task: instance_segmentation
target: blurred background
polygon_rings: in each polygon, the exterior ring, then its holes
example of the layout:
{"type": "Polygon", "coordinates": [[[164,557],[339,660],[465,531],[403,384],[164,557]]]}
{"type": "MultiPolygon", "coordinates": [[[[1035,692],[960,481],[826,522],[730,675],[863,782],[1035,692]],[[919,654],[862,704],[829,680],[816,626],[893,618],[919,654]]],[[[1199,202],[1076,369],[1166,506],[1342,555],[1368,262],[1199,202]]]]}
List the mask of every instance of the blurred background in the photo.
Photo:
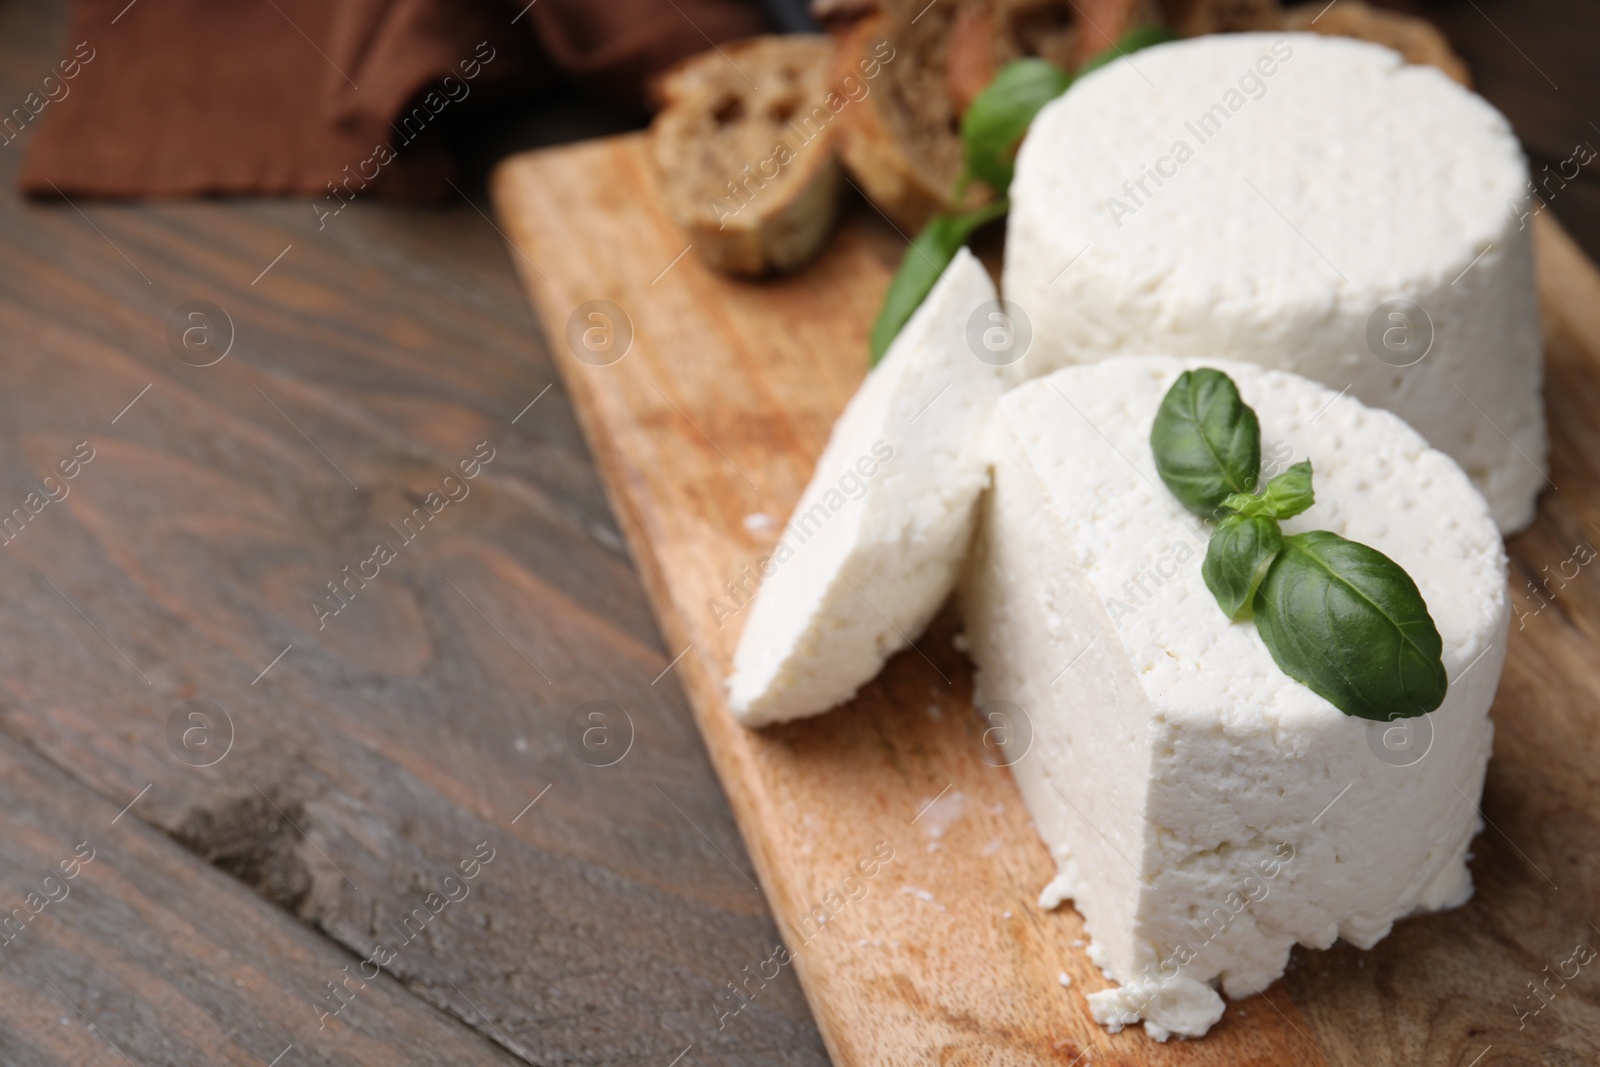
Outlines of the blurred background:
{"type": "MultiPolygon", "coordinates": [[[[645,127],[654,108],[653,79],[673,63],[723,42],[765,33],[821,32],[875,7],[872,0],[823,0],[815,18],[807,0],[537,0],[526,5],[438,0],[321,4],[292,0],[217,9],[212,4],[81,2],[7,5],[7,76],[17,104],[41,90],[50,118],[29,105],[0,129],[23,163],[17,173],[25,193],[141,198],[204,195],[324,195],[355,169],[371,179],[362,195],[423,201],[447,200],[449,180],[478,190],[497,160],[517,151],[645,127]],[[64,85],[55,101],[40,83],[56,50],[68,58],[82,41],[98,78],[64,85]],[[407,149],[373,175],[359,164],[386,138],[407,149]],[[103,58],[97,33],[114,25],[116,34],[103,58]],[[401,124],[422,106],[428,120],[401,124]]],[[[1370,6],[1420,17],[1437,26],[1470,71],[1474,87],[1513,121],[1536,173],[1571,157],[1576,144],[1598,136],[1588,42],[1597,27],[1593,5],[1544,0],[1528,3],[1385,0],[1370,6]]],[[[1557,214],[1585,242],[1600,220],[1592,169],[1562,188],[1557,214]]],[[[1078,17],[1103,26],[1116,2],[1085,0],[1078,17]]],[[[1336,23],[1335,4],[1303,7],[1336,23]]]]}
{"type": "MultiPolygon", "coordinates": [[[[665,647],[487,194],[488,175],[508,154],[645,127],[654,76],[685,56],[757,33],[817,29],[800,0],[455,0],[0,0],[0,514],[22,514],[0,557],[0,919],[0,1064],[823,1064],[828,1058],[790,968],[729,1020],[732,982],[770,958],[779,938],[673,672],[683,649],[665,647]],[[344,585],[383,529],[471,462],[483,472],[370,584],[344,585]],[[41,476],[71,467],[67,491],[40,494],[41,476]],[[585,733],[598,706],[608,732],[599,754],[585,733]],[[404,949],[374,960],[379,940],[404,949]]],[[[1537,175],[1600,142],[1600,5],[1550,0],[1383,4],[1432,21],[1521,138],[1537,175]]],[[[1592,256],[1600,255],[1600,173],[1593,164],[1547,187],[1549,207],[1592,256]]],[[[905,244],[880,225],[884,259],[896,262],[905,244]]]]}

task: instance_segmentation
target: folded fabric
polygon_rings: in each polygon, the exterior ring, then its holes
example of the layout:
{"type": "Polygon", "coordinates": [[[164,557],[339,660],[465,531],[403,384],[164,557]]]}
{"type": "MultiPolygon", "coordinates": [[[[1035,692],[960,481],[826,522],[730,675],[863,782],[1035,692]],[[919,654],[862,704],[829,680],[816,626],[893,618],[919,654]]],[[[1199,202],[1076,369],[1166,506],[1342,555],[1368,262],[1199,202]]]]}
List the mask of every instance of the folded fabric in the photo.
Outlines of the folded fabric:
{"type": "Polygon", "coordinates": [[[719,41],[762,32],[760,13],[740,0],[536,0],[531,4],[473,0],[267,0],[263,3],[221,4],[201,0],[76,0],[64,59],[0,122],[0,141],[27,151],[19,182],[29,194],[114,197],[179,197],[205,194],[364,195],[434,199],[447,191],[452,163],[427,130],[477,92],[532,86],[564,75],[624,106],[642,107],[644,80],[670,63],[719,41]]]}

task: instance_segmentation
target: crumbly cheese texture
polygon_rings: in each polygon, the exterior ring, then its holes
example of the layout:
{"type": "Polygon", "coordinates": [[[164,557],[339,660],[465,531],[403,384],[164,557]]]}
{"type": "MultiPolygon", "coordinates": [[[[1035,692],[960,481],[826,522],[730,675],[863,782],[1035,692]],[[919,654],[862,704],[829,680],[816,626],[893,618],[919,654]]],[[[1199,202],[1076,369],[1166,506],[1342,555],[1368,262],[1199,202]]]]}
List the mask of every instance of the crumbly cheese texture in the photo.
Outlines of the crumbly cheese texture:
{"type": "Polygon", "coordinates": [[[997,300],[995,288],[981,264],[963,248],[846,407],[777,547],[760,564],[762,580],[740,638],[729,683],[730,707],[739,721],[753,727],[820,713],[844,702],[877,674],[887,659],[919,635],[954,588],[970,545],[978,500],[988,478],[984,430],[1003,385],[1001,369],[977,358],[967,342],[968,321],[981,306],[997,300]]]}
{"type": "Polygon", "coordinates": [[[1338,937],[1369,948],[1407,913],[1458,906],[1472,893],[1466,859],[1493,733],[1488,711],[1501,673],[1507,629],[1506,556],[1487,505],[1458,466],[1400,420],[1293,374],[1229,361],[1124,356],[1055,372],[1004,395],[994,418],[994,471],[962,596],[980,703],[1001,698],[1021,707],[1032,725],[1032,743],[1011,765],[1021,793],[1059,869],[1040,905],[1073,899],[1094,941],[1093,958],[1122,987],[1090,995],[1094,1015],[1112,1028],[1142,1019],[1152,1036],[1201,1035],[1223,1012],[1215,985],[1232,997],[1250,996],[1280,977],[1294,943],[1325,949],[1338,937]],[[1284,524],[1285,534],[1326,529],[1387,553],[1416,581],[1442,637],[1449,689],[1442,707],[1423,719],[1374,724],[1344,714],[1278,668],[1252,622],[1230,623],[1202,581],[1207,533],[1159,480],[1148,438],[1160,401],[1182,369],[1210,365],[1228,373],[1260,418],[1265,462],[1276,470],[1308,458],[1314,466],[1315,506],[1284,524]]]}
{"type": "Polygon", "coordinates": [[[1547,445],[1541,397],[1541,337],[1532,265],[1525,160],[1506,118],[1433,67],[1405,65],[1397,53],[1373,44],[1317,35],[1238,34],[1210,36],[1148,49],[1086,77],[1039,113],[1019,153],[1008,232],[1004,290],[1031,317],[1034,340],[1018,371],[1028,376],[1110,355],[1154,352],[1239,359],[1296,372],[1398,414],[1468,472],[1506,533],[1528,525],[1544,480],[1547,445]],[[1409,299],[1426,315],[1380,304],[1409,299]]]}

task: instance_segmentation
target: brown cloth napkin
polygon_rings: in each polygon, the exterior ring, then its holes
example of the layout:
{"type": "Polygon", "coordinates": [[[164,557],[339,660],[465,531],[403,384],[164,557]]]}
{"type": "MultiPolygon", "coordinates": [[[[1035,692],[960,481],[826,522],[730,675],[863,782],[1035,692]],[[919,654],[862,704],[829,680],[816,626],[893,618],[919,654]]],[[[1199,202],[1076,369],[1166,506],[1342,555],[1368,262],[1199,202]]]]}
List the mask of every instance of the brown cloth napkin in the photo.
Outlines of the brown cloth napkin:
{"type": "Polygon", "coordinates": [[[0,142],[27,148],[19,182],[27,194],[117,197],[170,197],[215,194],[344,195],[354,192],[416,198],[442,196],[452,171],[449,158],[424,132],[476,93],[567,77],[619,104],[641,108],[643,81],[674,61],[721,41],[763,32],[760,14],[741,0],[537,0],[529,6],[488,0],[141,0],[77,0],[65,58],[10,115],[0,116],[0,142]]]}

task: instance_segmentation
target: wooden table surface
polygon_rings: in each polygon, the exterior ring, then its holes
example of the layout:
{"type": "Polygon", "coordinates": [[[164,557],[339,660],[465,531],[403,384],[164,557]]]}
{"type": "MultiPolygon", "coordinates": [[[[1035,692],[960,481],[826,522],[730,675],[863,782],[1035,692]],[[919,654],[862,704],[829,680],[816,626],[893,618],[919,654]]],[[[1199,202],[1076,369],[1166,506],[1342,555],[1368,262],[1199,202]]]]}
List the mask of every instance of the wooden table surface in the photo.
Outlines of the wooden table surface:
{"type": "MultiPolygon", "coordinates": [[[[320,230],[305,203],[239,201],[146,205],[24,203],[11,191],[28,133],[0,153],[0,486],[0,720],[0,1064],[781,1064],[827,1062],[794,977],[781,974],[733,1024],[717,1028],[725,986],[779,942],[673,671],[560,384],[482,195],[436,210],[357,202],[320,230]],[[599,728],[617,756],[601,760],[578,736],[599,728]]],[[[1538,166],[1600,139],[1593,8],[1483,1],[1440,9],[1486,93],[1514,119],[1538,166]]],[[[22,98],[67,47],[64,6],[50,0],[0,2],[0,106],[22,98]]],[[[1551,202],[1591,255],[1600,254],[1600,183],[1587,173],[1551,202]]]]}

